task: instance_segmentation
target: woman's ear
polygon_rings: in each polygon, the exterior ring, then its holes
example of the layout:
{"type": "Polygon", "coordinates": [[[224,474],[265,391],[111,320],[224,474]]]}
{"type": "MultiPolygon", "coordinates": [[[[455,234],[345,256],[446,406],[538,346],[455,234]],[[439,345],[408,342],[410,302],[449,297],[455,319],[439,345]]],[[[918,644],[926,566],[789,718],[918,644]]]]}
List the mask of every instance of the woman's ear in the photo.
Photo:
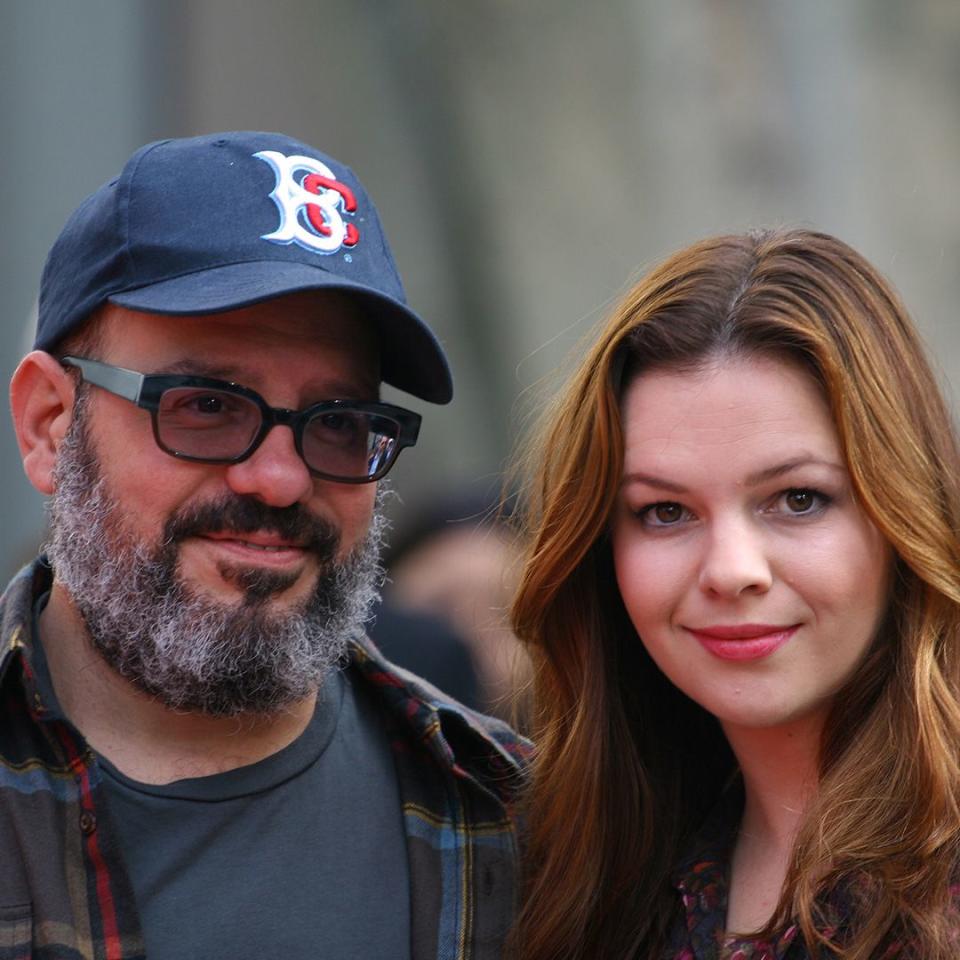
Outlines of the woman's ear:
{"type": "Polygon", "coordinates": [[[32,351],[19,364],[11,380],[10,397],[15,431],[26,475],[37,490],[48,495],[54,491],[53,471],[59,446],[69,427],[72,419],[75,388],[74,379],[51,354],[43,351],[32,351]]]}

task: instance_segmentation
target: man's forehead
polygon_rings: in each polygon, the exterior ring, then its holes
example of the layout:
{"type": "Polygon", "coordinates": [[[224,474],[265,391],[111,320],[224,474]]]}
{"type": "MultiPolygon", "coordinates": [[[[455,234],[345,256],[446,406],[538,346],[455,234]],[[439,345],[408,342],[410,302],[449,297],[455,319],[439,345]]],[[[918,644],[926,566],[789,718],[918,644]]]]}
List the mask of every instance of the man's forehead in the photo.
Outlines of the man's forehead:
{"type": "Polygon", "coordinates": [[[358,304],[348,296],[330,291],[314,291],[289,295],[231,311],[185,316],[141,312],[108,303],[101,308],[97,316],[103,343],[107,349],[137,341],[145,347],[193,347],[206,351],[222,350],[228,353],[287,345],[309,350],[321,349],[344,350],[372,357],[378,357],[379,347],[376,331],[358,304]]]}
{"type": "Polygon", "coordinates": [[[100,352],[104,360],[145,373],[188,373],[232,380],[259,389],[275,386],[278,378],[311,391],[332,391],[340,395],[379,395],[381,351],[373,328],[350,298],[326,294],[315,296],[299,294],[228,312],[193,316],[173,316],[139,312],[108,303],[101,311],[100,352]]]}

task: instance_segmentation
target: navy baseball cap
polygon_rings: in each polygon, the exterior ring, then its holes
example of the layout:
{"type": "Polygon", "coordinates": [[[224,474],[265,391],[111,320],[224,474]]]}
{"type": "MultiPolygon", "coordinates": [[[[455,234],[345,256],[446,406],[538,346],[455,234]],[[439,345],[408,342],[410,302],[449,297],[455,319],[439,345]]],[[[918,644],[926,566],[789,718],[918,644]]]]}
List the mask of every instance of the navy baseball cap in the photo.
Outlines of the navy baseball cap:
{"type": "Polygon", "coordinates": [[[436,336],[409,306],[376,209],[352,170],[302,142],[274,133],[228,132],[146,144],[130,158],[119,177],[97,190],[72,214],[49,254],[42,276],[35,349],[49,350],[105,301],[140,311],[171,315],[200,315],[236,309],[296,291],[335,290],[350,295],[380,335],[382,380],[425,400],[444,404],[453,397],[449,366],[436,336]]]}

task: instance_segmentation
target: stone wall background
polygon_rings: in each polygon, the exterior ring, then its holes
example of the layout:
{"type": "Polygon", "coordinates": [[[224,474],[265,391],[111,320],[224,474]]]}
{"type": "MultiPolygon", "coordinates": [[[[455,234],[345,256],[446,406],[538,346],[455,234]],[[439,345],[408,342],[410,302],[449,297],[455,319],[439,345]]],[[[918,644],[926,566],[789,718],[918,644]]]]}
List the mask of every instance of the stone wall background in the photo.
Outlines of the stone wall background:
{"type": "MultiPolygon", "coordinates": [[[[706,234],[772,223],[805,223],[836,233],[864,252],[897,284],[918,321],[950,385],[960,382],[960,111],[960,5],[948,0],[804,0],[612,0],[591,4],[562,0],[279,0],[246,6],[227,0],[84,0],[0,1],[0,212],[0,374],[6,381],[25,348],[43,256],[70,211],[146,140],[233,128],[280,129],[315,144],[354,166],[378,204],[413,302],[448,345],[458,392],[450,408],[419,407],[425,416],[421,445],[404,455],[394,477],[405,507],[397,522],[452,489],[482,495],[496,489],[505,459],[527,410],[559,383],[555,373],[630,278],[672,249],[706,234]]],[[[7,416],[0,418],[0,563],[4,577],[32,554],[43,533],[42,502],[23,477],[7,416]]]]}

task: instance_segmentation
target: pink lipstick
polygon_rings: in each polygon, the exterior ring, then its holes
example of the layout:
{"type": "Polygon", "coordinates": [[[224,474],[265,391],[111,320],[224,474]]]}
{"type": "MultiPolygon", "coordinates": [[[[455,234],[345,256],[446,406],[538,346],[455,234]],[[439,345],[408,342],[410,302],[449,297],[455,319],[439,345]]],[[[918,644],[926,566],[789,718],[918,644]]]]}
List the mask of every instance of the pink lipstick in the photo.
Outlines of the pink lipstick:
{"type": "Polygon", "coordinates": [[[720,659],[742,661],[760,659],[768,656],[788,642],[799,628],[799,623],[787,626],[760,624],[740,624],[738,625],[719,625],[687,630],[707,651],[720,659]]]}

